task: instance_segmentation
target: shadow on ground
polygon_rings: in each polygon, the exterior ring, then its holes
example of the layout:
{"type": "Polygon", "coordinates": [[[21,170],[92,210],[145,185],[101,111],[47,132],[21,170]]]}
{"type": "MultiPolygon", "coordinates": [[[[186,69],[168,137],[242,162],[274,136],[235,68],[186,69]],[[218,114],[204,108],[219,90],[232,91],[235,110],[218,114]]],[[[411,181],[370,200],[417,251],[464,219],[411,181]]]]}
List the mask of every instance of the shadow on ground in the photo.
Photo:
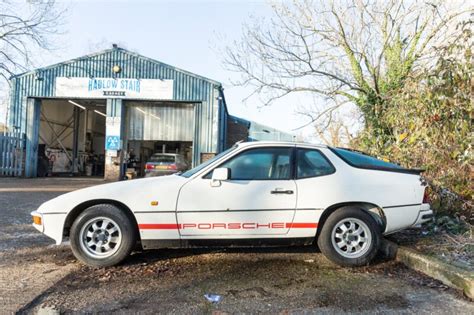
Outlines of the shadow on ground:
{"type": "MultiPolygon", "coordinates": [[[[76,311],[97,313],[106,312],[177,313],[246,312],[324,312],[416,312],[421,310],[439,312],[449,306],[451,311],[465,312],[469,303],[450,291],[440,290],[436,282],[411,271],[399,264],[381,259],[372,266],[361,268],[340,268],[327,261],[314,247],[281,248],[160,250],[136,252],[121,266],[106,268],[93,268],[82,266],[60,281],[32,303],[24,307],[21,311],[32,311],[40,305],[52,306],[66,313],[76,311]],[[207,292],[222,295],[222,302],[212,305],[203,297],[207,292]]],[[[57,259],[71,259],[66,255],[57,259]]]]}

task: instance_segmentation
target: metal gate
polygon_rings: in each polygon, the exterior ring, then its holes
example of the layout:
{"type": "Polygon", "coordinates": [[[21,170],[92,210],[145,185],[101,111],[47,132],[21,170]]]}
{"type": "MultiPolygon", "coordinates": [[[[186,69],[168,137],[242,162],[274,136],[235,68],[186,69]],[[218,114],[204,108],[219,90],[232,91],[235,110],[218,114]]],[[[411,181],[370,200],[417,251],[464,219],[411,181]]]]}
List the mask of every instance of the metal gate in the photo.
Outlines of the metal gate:
{"type": "Polygon", "coordinates": [[[0,132],[0,176],[23,176],[23,159],[25,144],[24,138],[24,134],[17,132],[0,132]]]}

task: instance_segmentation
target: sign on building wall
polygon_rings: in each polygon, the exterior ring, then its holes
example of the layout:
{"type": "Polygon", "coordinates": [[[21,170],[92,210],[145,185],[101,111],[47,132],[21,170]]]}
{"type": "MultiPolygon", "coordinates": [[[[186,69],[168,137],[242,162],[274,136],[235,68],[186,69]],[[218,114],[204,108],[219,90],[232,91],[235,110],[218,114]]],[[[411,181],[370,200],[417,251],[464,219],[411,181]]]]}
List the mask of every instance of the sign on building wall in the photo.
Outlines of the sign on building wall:
{"type": "Polygon", "coordinates": [[[146,79],[108,78],[80,78],[56,77],[55,94],[58,97],[103,98],[130,98],[143,99],[168,100],[173,98],[173,80],[146,79]]]}
{"type": "Polygon", "coordinates": [[[105,148],[108,152],[108,150],[112,150],[116,151],[121,149],[121,143],[120,139],[121,133],[121,118],[119,117],[107,117],[106,120],[106,131],[105,148]]]}
{"type": "Polygon", "coordinates": [[[104,148],[108,151],[111,150],[115,151],[120,150],[121,146],[120,145],[120,138],[117,136],[107,136],[106,139],[106,148],[104,148]]]}

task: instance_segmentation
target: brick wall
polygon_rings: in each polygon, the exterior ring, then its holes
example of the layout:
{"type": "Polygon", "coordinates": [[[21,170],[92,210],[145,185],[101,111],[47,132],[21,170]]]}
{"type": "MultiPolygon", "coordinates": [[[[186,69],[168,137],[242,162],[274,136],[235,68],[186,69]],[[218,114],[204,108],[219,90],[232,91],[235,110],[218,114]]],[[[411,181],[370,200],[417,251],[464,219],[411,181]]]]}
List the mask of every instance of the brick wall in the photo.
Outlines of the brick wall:
{"type": "Polygon", "coordinates": [[[237,122],[231,119],[228,119],[227,124],[227,136],[226,140],[227,148],[230,147],[237,142],[242,140],[247,141],[248,139],[249,134],[247,125],[240,123],[237,122]]]}

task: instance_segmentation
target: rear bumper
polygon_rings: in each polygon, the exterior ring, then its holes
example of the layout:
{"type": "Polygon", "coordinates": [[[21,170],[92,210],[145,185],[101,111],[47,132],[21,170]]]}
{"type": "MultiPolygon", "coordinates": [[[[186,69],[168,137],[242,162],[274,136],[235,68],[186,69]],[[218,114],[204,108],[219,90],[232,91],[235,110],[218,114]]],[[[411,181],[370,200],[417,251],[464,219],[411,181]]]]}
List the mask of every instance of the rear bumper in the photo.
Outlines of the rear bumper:
{"type": "Polygon", "coordinates": [[[417,204],[401,206],[391,207],[387,207],[383,208],[384,213],[386,221],[386,226],[384,234],[388,234],[396,232],[403,229],[422,224],[423,223],[431,221],[433,217],[433,210],[431,209],[429,204],[426,203],[422,204],[417,204]]]}
{"type": "Polygon", "coordinates": [[[417,218],[414,224],[412,225],[414,226],[434,220],[433,219],[434,215],[433,211],[430,207],[430,206],[431,205],[426,203],[421,205],[417,218]]]}

